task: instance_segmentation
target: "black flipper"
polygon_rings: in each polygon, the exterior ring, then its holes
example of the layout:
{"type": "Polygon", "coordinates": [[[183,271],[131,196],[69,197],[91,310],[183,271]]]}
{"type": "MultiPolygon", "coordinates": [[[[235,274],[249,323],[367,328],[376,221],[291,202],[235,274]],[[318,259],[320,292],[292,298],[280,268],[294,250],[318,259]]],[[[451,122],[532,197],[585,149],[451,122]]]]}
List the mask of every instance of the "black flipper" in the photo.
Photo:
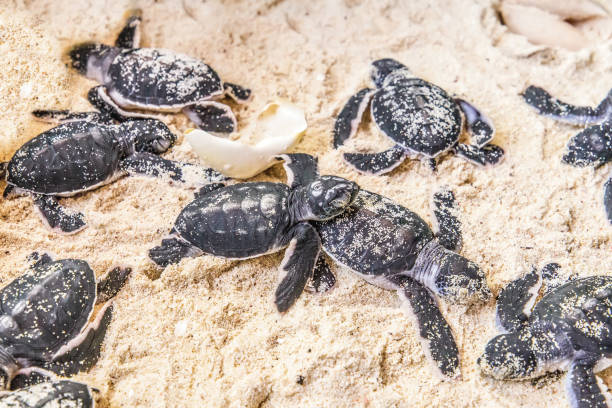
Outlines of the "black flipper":
{"type": "Polygon", "coordinates": [[[164,178],[167,178],[175,182],[193,185],[200,186],[214,182],[219,182],[228,179],[220,173],[212,169],[188,163],[184,163],[165,159],[151,153],[145,152],[136,153],[128,157],[121,162],[121,168],[126,171],[131,175],[137,175],[164,178]]]}
{"type": "Polygon", "coordinates": [[[86,225],[83,214],[78,212],[76,213],[69,213],[64,207],[60,205],[55,197],[46,195],[33,195],[34,203],[39,210],[44,220],[52,230],[57,230],[65,234],[73,234],[78,232],[83,229],[86,225]]]}
{"type": "MultiPolygon", "coordinates": [[[[8,162],[0,162],[0,179],[4,179],[6,175],[6,171],[8,166],[8,162]]],[[[8,184],[5,190],[4,197],[6,197],[6,189],[8,189],[8,184]]]]}
{"type": "Polygon", "coordinates": [[[285,255],[280,268],[285,274],[277,288],[275,295],[275,303],[279,312],[285,312],[293,305],[303,291],[308,280],[312,276],[316,261],[320,251],[321,243],[318,234],[313,226],[306,222],[301,222],[294,226],[290,233],[291,240],[288,247],[285,251],[285,255]]]}
{"type": "Polygon", "coordinates": [[[73,339],[66,345],[62,346],[49,362],[45,362],[42,367],[64,377],[68,377],[76,374],[82,371],[88,371],[93,367],[99,358],[102,344],[108,328],[112,319],[113,308],[111,304],[107,303],[98,313],[95,320],[88,324],[78,336],[73,339]]]}
{"type": "Polygon", "coordinates": [[[30,265],[29,266],[30,269],[33,269],[39,266],[53,262],[53,258],[47,253],[42,253],[42,254],[36,251],[34,252],[33,252],[27,257],[27,261],[30,265]]]}
{"type": "Polygon", "coordinates": [[[458,156],[477,165],[484,166],[491,166],[499,164],[502,160],[504,156],[504,150],[499,146],[492,144],[488,144],[482,147],[478,147],[474,145],[470,145],[458,143],[453,149],[458,156]]]}
{"type": "Polygon", "coordinates": [[[392,170],[403,162],[406,154],[405,150],[401,146],[397,145],[387,150],[379,153],[344,153],[344,159],[358,170],[364,173],[373,174],[383,174],[392,170]]]}
{"type": "Polygon", "coordinates": [[[182,259],[186,257],[192,257],[201,254],[201,250],[191,245],[184,240],[176,237],[163,239],[161,245],[150,249],[148,253],[150,259],[158,265],[165,268],[167,266],[171,264],[177,263],[182,259]]]}
{"type": "Polygon", "coordinates": [[[529,86],[522,95],[526,103],[533,107],[539,114],[549,117],[553,119],[570,123],[583,125],[601,122],[612,114],[612,90],[607,96],[599,105],[597,108],[578,106],[568,104],[553,97],[545,90],[539,87],[533,86],[529,86]]]}
{"type": "Polygon", "coordinates": [[[32,111],[32,115],[37,119],[44,122],[56,124],[72,122],[83,121],[102,123],[107,123],[112,122],[111,118],[99,112],[72,112],[68,110],[36,110],[32,111]]]}
{"type": "Polygon", "coordinates": [[[437,159],[435,158],[431,158],[429,159],[425,159],[427,165],[431,170],[433,173],[437,172],[437,159]]]}
{"type": "Polygon", "coordinates": [[[354,135],[358,128],[363,115],[375,91],[375,90],[368,88],[364,88],[350,98],[349,99],[339,114],[335,122],[333,133],[333,147],[336,148],[344,144],[347,139],[354,135]]]}
{"type": "Polygon", "coordinates": [[[417,321],[424,351],[431,359],[442,376],[448,379],[455,379],[460,376],[459,355],[458,349],[450,327],[441,313],[435,300],[426,288],[408,276],[396,276],[389,279],[398,286],[398,294],[402,300],[407,301],[410,307],[405,308],[406,312],[412,315],[417,321]]]}
{"type": "Polygon", "coordinates": [[[549,263],[544,266],[541,271],[542,283],[544,287],[544,295],[550,292],[565,283],[567,279],[562,279],[558,272],[561,267],[558,263],[549,263]]]}
{"type": "Polygon", "coordinates": [[[214,133],[233,133],[237,128],[237,121],[230,107],[221,103],[213,101],[206,101],[183,108],[183,111],[189,118],[193,122],[202,130],[214,133]]]}
{"type": "Polygon", "coordinates": [[[241,86],[233,83],[225,82],[223,85],[225,93],[228,96],[238,103],[246,103],[251,99],[252,93],[250,89],[241,86]]]}
{"type": "Polygon", "coordinates": [[[86,384],[67,380],[53,380],[55,381],[46,382],[21,388],[9,393],[5,393],[0,396],[0,406],[4,407],[21,408],[71,407],[88,408],[94,408],[95,401],[90,388],[86,384]]]}
{"type": "Polygon", "coordinates": [[[56,375],[49,371],[35,367],[30,367],[23,369],[19,370],[15,376],[11,379],[10,386],[10,390],[16,390],[32,386],[40,383],[52,381],[56,379],[56,375]]]}
{"type": "Polygon", "coordinates": [[[599,383],[594,373],[594,367],[598,359],[596,355],[574,360],[566,377],[566,386],[570,403],[573,408],[609,408],[603,393],[607,393],[607,388],[603,382],[599,383]]]}
{"type": "Polygon", "coordinates": [[[126,22],[124,27],[119,34],[115,42],[115,46],[121,48],[139,48],[141,35],[140,34],[140,27],[142,19],[142,11],[139,9],[130,12],[130,16],[126,22]]]}
{"type": "Polygon", "coordinates": [[[604,198],[603,196],[604,207],[606,212],[607,218],[612,225],[612,173],[610,177],[607,181],[604,186],[604,198]]]}
{"type": "Polygon", "coordinates": [[[283,166],[287,175],[287,183],[293,188],[302,185],[306,185],[319,176],[318,169],[318,159],[311,155],[303,153],[294,153],[290,154],[277,155],[277,158],[283,161],[283,166]]]}
{"type": "Polygon", "coordinates": [[[194,198],[198,198],[203,196],[213,191],[223,187],[226,185],[222,183],[211,183],[202,187],[194,194],[194,198]]]}
{"type": "Polygon", "coordinates": [[[97,281],[97,295],[96,304],[104,303],[114,297],[124,285],[128,277],[131,272],[131,268],[126,268],[116,267],[108,272],[97,281]]]}
{"type": "Polygon", "coordinates": [[[503,330],[510,332],[516,332],[525,325],[528,319],[530,311],[536,299],[542,283],[540,276],[535,269],[529,273],[518,279],[509,283],[507,286],[502,289],[497,298],[496,313],[497,322],[503,330]]]}
{"type": "Polygon", "coordinates": [[[88,93],[88,101],[94,106],[103,114],[116,120],[121,122],[132,118],[155,119],[160,120],[164,118],[154,114],[148,114],[129,111],[122,108],[110,97],[107,90],[104,86],[100,85],[90,89],[88,93]]]}
{"type": "Polygon", "coordinates": [[[479,147],[483,147],[492,140],[495,132],[492,122],[474,106],[465,100],[457,98],[455,100],[460,106],[466,118],[467,128],[471,136],[472,145],[473,144],[479,147]]]}
{"type": "Polygon", "coordinates": [[[336,282],[336,278],[333,273],[323,254],[320,254],[315,265],[312,277],[307,287],[309,292],[323,293],[329,290],[334,286],[336,282]]]}
{"type": "Polygon", "coordinates": [[[581,167],[592,165],[598,167],[612,160],[612,121],[592,126],[585,129],[571,138],[567,146],[568,152],[563,156],[562,161],[568,164],[581,167]]]}
{"type": "Polygon", "coordinates": [[[459,219],[459,209],[455,199],[454,192],[445,187],[433,194],[432,204],[435,222],[437,239],[440,244],[449,250],[457,252],[461,250],[462,244],[461,223],[459,219]]]}

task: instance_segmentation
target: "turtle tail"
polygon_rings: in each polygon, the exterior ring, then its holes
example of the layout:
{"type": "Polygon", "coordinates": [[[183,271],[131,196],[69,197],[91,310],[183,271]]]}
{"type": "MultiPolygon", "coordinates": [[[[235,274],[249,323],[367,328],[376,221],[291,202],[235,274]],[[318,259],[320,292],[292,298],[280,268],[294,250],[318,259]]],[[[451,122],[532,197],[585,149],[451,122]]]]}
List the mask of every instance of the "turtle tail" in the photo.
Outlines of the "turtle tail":
{"type": "Polygon", "coordinates": [[[175,237],[163,239],[161,245],[150,249],[149,252],[149,258],[158,265],[165,268],[167,266],[171,264],[177,263],[183,258],[197,255],[200,251],[182,239],[175,237]]]}

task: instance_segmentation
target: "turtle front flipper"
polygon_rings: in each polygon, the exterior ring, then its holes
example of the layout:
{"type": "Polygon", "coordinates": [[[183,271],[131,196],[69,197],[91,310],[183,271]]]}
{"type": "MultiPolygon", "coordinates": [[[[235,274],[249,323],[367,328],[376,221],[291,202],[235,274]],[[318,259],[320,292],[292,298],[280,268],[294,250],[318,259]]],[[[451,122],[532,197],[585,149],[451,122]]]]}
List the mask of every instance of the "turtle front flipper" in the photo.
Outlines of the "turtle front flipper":
{"type": "Polygon", "coordinates": [[[27,261],[29,264],[29,269],[33,269],[40,266],[53,262],[53,258],[47,253],[40,253],[36,251],[34,251],[27,257],[27,261]]]}
{"type": "Polygon", "coordinates": [[[580,125],[592,124],[600,122],[612,114],[612,91],[608,95],[596,108],[572,105],[555,98],[542,88],[534,86],[529,86],[522,94],[524,101],[534,108],[540,114],[556,120],[580,125]]]}
{"type": "Polygon", "coordinates": [[[333,273],[323,254],[320,254],[317,260],[309,285],[306,287],[309,292],[319,293],[323,293],[328,291],[334,286],[336,282],[336,278],[333,273]]]}
{"type": "Polygon", "coordinates": [[[81,212],[74,213],[70,213],[62,206],[59,203],[55,197],[46,195],[34,195],[33,197],[35,206],[37,207],[43,219],[50,228],[54,230],[58,230],[65,234],[74,234],[85,228],[86,224],[84,220],[84,216],[81,212]]]}
{"type": "Polygon", "coordinates": [[[142,12],[139,8],[130,12],[130,16],[127,20],[125,25],[117,37],[115,42],[115,46],[119,48],[128,48],[130,49],[139,47],[141,38],[140,27],[142,19],[142,12]]]}
{"type": "Polygon", "coordinates": [[[577,134],[570,139],[567,146],[567,153],[563,156],[562,161],[571,165],[582,167],[590,165],[600,166],[612,160],[612,122],[605,122],[599,125],[595,125],[587,128],[577,134]]]}
{"type": "Polygon", "coordinates": [[[509,332],[515,332],[522,328],[526,324],[531,310],[536,300],[542,281],[540,276],[535,269],[533,271],[514,281],[510,282],[507,286],[502,289],[497,298],[496,313],[497,323],[505,330],[509,332]]]}
{"type": "Polygon", "coordinates": [[[66,407],[94,408],[95,403],[91,388],[83,383],[66,380],[54,380],[18,389],[9,393],[5,393],[0,396],[0,406],[4,407],[23,408],[66,407]]]}
{"type": "Polygon", "coordinates": [[[58,124],[72,122],[83,121],[101,123],[109,123],[112,119],[100,112],[71,112],[68,110],[32,110],[32,115],[37,119],[44,122],[58,124]]]}
{"type": "Polygon", "coordinates": [[[111,304],[107,302],[98,313],[95,320],[85,326],[80,334],[58,350],[50,361],[44,363],[42,367],[62,376],[66,377],[74,375],[82,371],[87,371],[93,367],[99,358],[102,344],[112,318],[113,308],[111,304]]]}
{"type": "Polygon", "coordinates": [[[402,163],[406,155],[406,152],[403,147],[397,145],[387,150],[379,153],[344,153],[344,159],[358,170],[364,173],[373,174],[383,174],[389,172],[402,163]]]}
{"type": "Polygon", "coordinates": [[[432,204],[435,222],[435,226],[437,230],[436,236],[439,243],[446,248],[452,251],[460,251],[462,244],[461,223],[458,217],[459,211],[455,198],[454,193],[445,187],[433,195],[432,204]]]}
{"type": "Polygon", "coordinates": [[[225,184],[221,183],[211,183],[206,185],[205,185],[198,190],[198,191],[194,193],[194,198],[199,198],[209,193],[225,186],[225,184]]]}
{"type": "Polygon", "coordinates": [[[286,273],[278,286],[275,295],[275,303],[279,312],[285,312],[292,306],[303,291],[308,280],[312,276],[316,261],[320,251],[321,243],[318,234],[313,226],[306,222],[302,222],[295,225],[290,232],[290,242],[288,247],[285,251],[285,255],[280,267],[280,269],[286,273]]]}
{"type": "Polygon", "coordinates": [[[174,161],[162,158],[154,154],[146,152],[142,152],[133,154],[122,161],[120,165],[121,169],[127,172],[128,174],[161,178],[166,178],[171,181],[196,186],[201,186],[207,184],[226,180],[227,178],[220,173],[212,169],[193,164],[174,161]]]}
{"type": "Polygon", "coordinates": [[[604,207],[606,212],[607,218],[612,225],[612,173],[607,181],[604,186],[604,198],[603,196],[604,207]]]}
{"type": "Polygon", "coordinates": [[[230,107],[222,103],[213,101],[207,101],[184,107],[183,111],[189,119],[197,125],[202,130],[214,133],[233,133],[237,128],[237,121],[230,107]]]}
{"type": "Polygon", "coordinates": [[[455,100],[461,108],[466,118],[467,128],[472,138],[472,143],[479,147],[483,147],[492,140],[495,132],[492,122],[474,106],[465,100],[457,98],[455,100]]]}
{"type": "Polygon", "coordinates": [[[492,144],[487,144],[482,147],[458,143],[454,148],[455,154],[465,160],[481,166],[491,166],[499,164],[502,160],[504,156],[504,150],[499,146],[492,144]]]}
{"type": "Polygon", "coordinates": [[[573,408],[608,408],[605,395],[608,390],[604,383],[597,378],[594,373],[594,367],[597,361],[597,357],[590,357],[576,360],[572,362],[571,366],[566,378],[567,387],[566,388],[569,395],[569,399],[573,408]]]}
{"type": "Polygon", "coordinates": [[[97,295],[96,304],[104,303],[114,297],[124,285],[128,277],[132,270],[129,268],[116,267],[108,272],[97,281],[97,295]]]}
{"type": "Polygon", "coordinates": [[[252,93],[250,89],[243,87],[239,85],[227,82],[223,82],[223,87],[226,95],[233,99],[237,103],[247,103],[251,99],[252,93]]]}
{"type": "Polygon", "coordinates": [[[292,188],[302,185],[306,185],[314,180],[319,176],[318,169],[318,159],[311,155],[303,153],[293,153],[291,154],[285,154],[277,156],[278,159],[283,160],[283,166],[287,175],[287,183],[292,188]]]}
{"type": "Polygon", "coordinates": [[[459,355],[458,349],[450,327],[442,315],[434,299],[426,288],[408,276],[395,276],[389,278],[398,288],[398,294],[401,300],[409,304],[404,309],[407,313],[415,318],[419,328],[419,332],[426,355],[430,357],[441,375],[448,379],[456,379],[460,376],[459,355]]]}
{"type": "Polygon", "coordinates": [[[356,133],[364,113],[375,91],[370,88],[364,88],[351,97],[347,102],[339,114],[334,125],[333,136],[333,147],[337,148],[345,143],[344,142],[356,133]]]}

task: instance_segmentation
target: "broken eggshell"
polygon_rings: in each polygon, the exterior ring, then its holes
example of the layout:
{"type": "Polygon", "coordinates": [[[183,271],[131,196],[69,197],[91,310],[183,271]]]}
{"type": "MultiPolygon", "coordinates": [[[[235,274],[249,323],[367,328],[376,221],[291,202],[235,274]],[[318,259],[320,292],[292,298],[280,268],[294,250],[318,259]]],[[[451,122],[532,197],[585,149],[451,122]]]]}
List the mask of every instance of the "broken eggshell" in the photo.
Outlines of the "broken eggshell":
{"type": "Polygon", "coordinates": [[[221,138],[199,129],[190,129],[185,132],[185,137],[193,149],[206,164],[214,169],[231,178],[244,179],[252,177],[265,170],[277,162],[275,156],[286,152],[297,143],[307,127],[304,111],[294,105],[284,102],[274,102],[266,105],[258,118],[254,133],[258,140],[255,144],[247,144],[240,141],[221,138]]]}

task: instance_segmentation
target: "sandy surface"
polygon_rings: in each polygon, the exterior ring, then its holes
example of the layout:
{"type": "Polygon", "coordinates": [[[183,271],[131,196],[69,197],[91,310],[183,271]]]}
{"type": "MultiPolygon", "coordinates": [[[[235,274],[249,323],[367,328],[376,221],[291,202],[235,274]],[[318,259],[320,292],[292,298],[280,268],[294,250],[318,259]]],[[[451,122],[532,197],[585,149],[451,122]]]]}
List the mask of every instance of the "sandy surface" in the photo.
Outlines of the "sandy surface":
{"type": "MultiPolygon", "coordinates": [[[[94,84],[68,69],[61,54],[74,42],[96,39],[110,43],[122,25],[124,11],[137,6],[144,8],[144,46],[164,47],[196,56],[211,64],[224,79],[251,87],[256,98],[248,105],[234,108],[242,127],[270,100],[282,97],[304,108],[310,126],[296,150],[319,155],[321,172],[347,177],[412,209],[431,222],[428,205],[431,194],[441,184],[452,186],[463,210],[464,255],[484,268],[493,292],[534,266],[553,261],[582,276],[612,272],[612,229],[603,216],[602,186],[612,167],[577,169],[560,163],[566,142],[578,129],[539,117],[528,109],[517,94],[529,84],[537,84],[572,102],[595,105],[612,86],[612,40],[609,35],[591,35],[593,44],[579,53],[530,45],[524,38],[507,32],[489,1],[390,1],[368,0],[322,1],[142,1],[4,1],[0,11],[0,159],[7,160],[18,146],[49,126],[33,121],[28,112],[41,107],[87,110],[86,91],[94,84]],[[349,168],[330,144],[334,117],[350,95],[368,84],[369,62],[379,57],[393,57],[407,64],[415,73],[478,105],[496,123],[496,142],[507,151],[505,162],[494,168],[482,169],[448,155],[434,175],[424,164],[409,160],[387,176],[363,176],[349,168]]],[[[304,294],[286,315],[278,315],[272,301],[282,253],[236,263],[213,257],[190,258],[160,273],[146,257],[146,250],[158,243],[194,192],[150,179],[125,178],[98,190],[62,202],[85,213],[89,227],[75,236],[57,236],[44,227],[27,197],[0,202],[0,286],[22,273],[27,255],[34,250],[87,260],[99,275],[115,264],[128,264],[136,270],[115,301],[115,315],[97,366],[79,378],[99,388],[101,406],[196,407],[343,407],[567,407],[563,381],[553,381],[536,389],[530,382],[501,383],[481,377],[475,361],[488,339],[495,335],[493,303],[469,308],[441,303],[441,307],[453,330],[461,352],[463,379],[449,384],[436,377],[420,346],[417,333],[400,309],[396,294],[369,285],[346,270],[335,267],[339,284],[324,295],[304,294]]],[[[345,149],[381,148],[384,140],[367,124],[345,149]]],[[[183,138],[166,157],[197,162],[183,138]]],[[[177,134],[191,126],[183,115],[164,117],[177,134]]],[[[258,178],[284,181],[283,169],[276,165],[258,178]]],[[[612,370],[602,376],[612,387],[612,370]]]]}

